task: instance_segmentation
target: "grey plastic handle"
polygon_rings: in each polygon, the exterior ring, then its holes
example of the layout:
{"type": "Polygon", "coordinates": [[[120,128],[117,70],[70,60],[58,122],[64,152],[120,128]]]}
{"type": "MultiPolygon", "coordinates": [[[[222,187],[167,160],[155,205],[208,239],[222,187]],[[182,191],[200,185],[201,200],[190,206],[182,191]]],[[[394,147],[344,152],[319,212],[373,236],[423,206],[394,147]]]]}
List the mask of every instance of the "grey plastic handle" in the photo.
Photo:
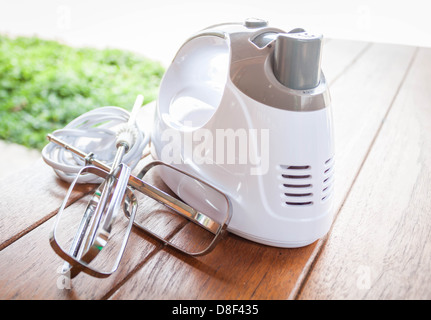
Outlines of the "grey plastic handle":
{"type": "Polygon", "coordinates": [[[305,90],[314,88],[318,86],[320,81],[321,65],[321,49],[323,36],[319,34],[311,34],[301,29],[295,29],[288,33],[283,33],[279,34],[275,42],[273,70],[276,77],[280,83],[289,88],[299,90],[305,90]]]}

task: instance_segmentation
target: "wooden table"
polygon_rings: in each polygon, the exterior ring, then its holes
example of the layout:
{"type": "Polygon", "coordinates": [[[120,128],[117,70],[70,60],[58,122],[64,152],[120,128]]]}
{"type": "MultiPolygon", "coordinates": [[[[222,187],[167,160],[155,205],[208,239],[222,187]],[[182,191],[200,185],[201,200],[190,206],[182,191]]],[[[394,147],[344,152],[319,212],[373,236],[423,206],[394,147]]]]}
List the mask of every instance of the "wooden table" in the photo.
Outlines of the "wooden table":
{"type": "MultiPolygon", "coordinates": [[[[431,299],[431,49],[396,45],[334,40],[325,42],[323,57],[323,69],[331,86],[336,140],[336,180],[335,199],[336,215],[332,228],[327,236],[306,247],[294,249],[280,249],[257,244],[229,234],[209,255],[197,258],[188,257],[164,246],[134,229],[118,272],[105,279],[97,279],[82,273],[73,280],[71,289],[59,289],[57,285],[61,260],[51,249],[48,240],[54,217],[65,195],[68,186],[56,178],[52,170],[41,161],[34,166],[2,179],[0,185],[0,299],[414,299],[431,299]]],[[[84,186],[72,195],[71,208],[85,193],[92,191],[92,186],[84,186]]]]}

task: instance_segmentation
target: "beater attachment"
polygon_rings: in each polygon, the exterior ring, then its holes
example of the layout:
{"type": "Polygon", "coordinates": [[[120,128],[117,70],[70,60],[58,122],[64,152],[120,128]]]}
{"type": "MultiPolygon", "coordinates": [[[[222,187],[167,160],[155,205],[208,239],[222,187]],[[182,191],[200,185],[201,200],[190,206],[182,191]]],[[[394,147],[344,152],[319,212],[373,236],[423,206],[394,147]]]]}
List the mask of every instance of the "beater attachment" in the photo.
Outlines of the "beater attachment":
{"type": "MultiPolygon", "coordinates": [[[[133,193],[127,186],[132,169],[122,162],[124,156],[132,147],[136,139],[136,115],[143,103],[143,96],[139,95],[136,100],[128,122],[122,125],[117,134],[116,141],[116,152],[112,167],[107,170],[86,166],[81,169],[72,183],[60,209],[50,242],[56,252],[60,254],[66,261],[63,267],[62,273],[70,272],[70,278],[75,277],[82,269],[97,277],[105,277],[115,271],[122,256],[130,233],[132,222],[136,213],[137,205],[136,198],[133,193]],[[79,224],[67,255],[56,241],[55,232],[72,190],[81,176],[92,174],[104,179],[90,199],[79,224]],[[114,266],[112,270],[108,272],[95,269],[89,265],[106,245],[110,236],[120,208],[124,202],[124,209],[132,218],[125,232],[124,239],[114,266]]],[[[86,162],[90,163],[91,153],[85,157],[86,162]]]]}
{"type": "Polygon", "coordinates": [[[86,165],[81,168],[73,180],[58,212],[50,237],[50,243],[55,252],[65,261],[61,272],[73,278],[82,271],[90,275],[101,278],[107,277],[117,270],[125,249],[133,225],[170,246],[190,255],[196,256],[206,254],[212,250],[224,234],[231,215],[231,207],[229,199],[221,192],[204,181],[174,167],[159,161],[154,161],[145,166],[137,176],[131,174],[132,169],[121,161],[128,151],[139,133],[134,125],[136,114],[142,103],[142,97],[138,97],[128,122],[117,130],[116,154],[111,167],[96,158],[92,152],[87,153],[71,145],[51,133],[47,137],[49,141],[84,160],[86,165]],[[84,212],[78,220],[75,205],[66,208],[75,185],[85,179],[89,174],[103,180],[92,195],[88,195],[77,202],[87,202],[84,212]],[[153,185],[154,176],[170,176],[177,186],[175,193],[194,194],[194,200],[187,203],[153,185]],[[118,214],[122,207],[126,219],[120,220],[118,214]],[[137,219],[138,201],[145,210],[141,210],[137,219]],[[139,200],[135,194],[139,193],[139,200]]]}

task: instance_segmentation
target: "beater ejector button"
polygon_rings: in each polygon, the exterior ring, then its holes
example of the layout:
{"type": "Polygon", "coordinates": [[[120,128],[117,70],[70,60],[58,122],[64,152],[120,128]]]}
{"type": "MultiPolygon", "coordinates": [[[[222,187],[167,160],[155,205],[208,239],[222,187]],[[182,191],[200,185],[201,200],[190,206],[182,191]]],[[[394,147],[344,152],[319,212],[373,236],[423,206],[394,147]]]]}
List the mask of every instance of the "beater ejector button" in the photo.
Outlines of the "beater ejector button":
{"type": "Polygon", "coordinates": [[[268,22],[262,19],[256,18],[247,18],[245,21],[244,25],[248,28],[259,28],[266,27],[268,26],[268,22]]]}

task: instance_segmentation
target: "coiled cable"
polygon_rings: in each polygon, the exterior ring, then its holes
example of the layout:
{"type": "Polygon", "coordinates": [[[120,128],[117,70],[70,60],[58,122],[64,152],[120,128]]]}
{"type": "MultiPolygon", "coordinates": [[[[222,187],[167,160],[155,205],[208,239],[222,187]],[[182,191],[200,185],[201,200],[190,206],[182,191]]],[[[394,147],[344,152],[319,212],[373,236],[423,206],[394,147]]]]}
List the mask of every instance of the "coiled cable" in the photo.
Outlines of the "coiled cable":
{"type": "MultiPolygon", "coordinates": [[[[95,158],[111,166],[115,156],[117,148],[116,146],[119,135],[124,136],[125,127],[131,115],[127,110],[117,107],[107,106],[94,109],[81,115],[72,121],[62,129],[54,131],[53,135],[60,138],[66,142],[88,153],[92,153],[95,158]]],[[[50,142],[42,149],[42,156],[45,162],[52,167],[59,178],[69,183],[73,181],[81,168],[86,165],[86,161],[52,142],[50,142]]],[[[123,162],[133,170],[141,158],[144,150],[149,141],[149,133],[139,126],[138,122],[135,122],[135,127],[128,130],[133,136],[133,143],[123,158],[123,162]]],[[[77,182],[80,183],[100,183],[100,178],[90,175],[81,175],[77,182]]]]}

